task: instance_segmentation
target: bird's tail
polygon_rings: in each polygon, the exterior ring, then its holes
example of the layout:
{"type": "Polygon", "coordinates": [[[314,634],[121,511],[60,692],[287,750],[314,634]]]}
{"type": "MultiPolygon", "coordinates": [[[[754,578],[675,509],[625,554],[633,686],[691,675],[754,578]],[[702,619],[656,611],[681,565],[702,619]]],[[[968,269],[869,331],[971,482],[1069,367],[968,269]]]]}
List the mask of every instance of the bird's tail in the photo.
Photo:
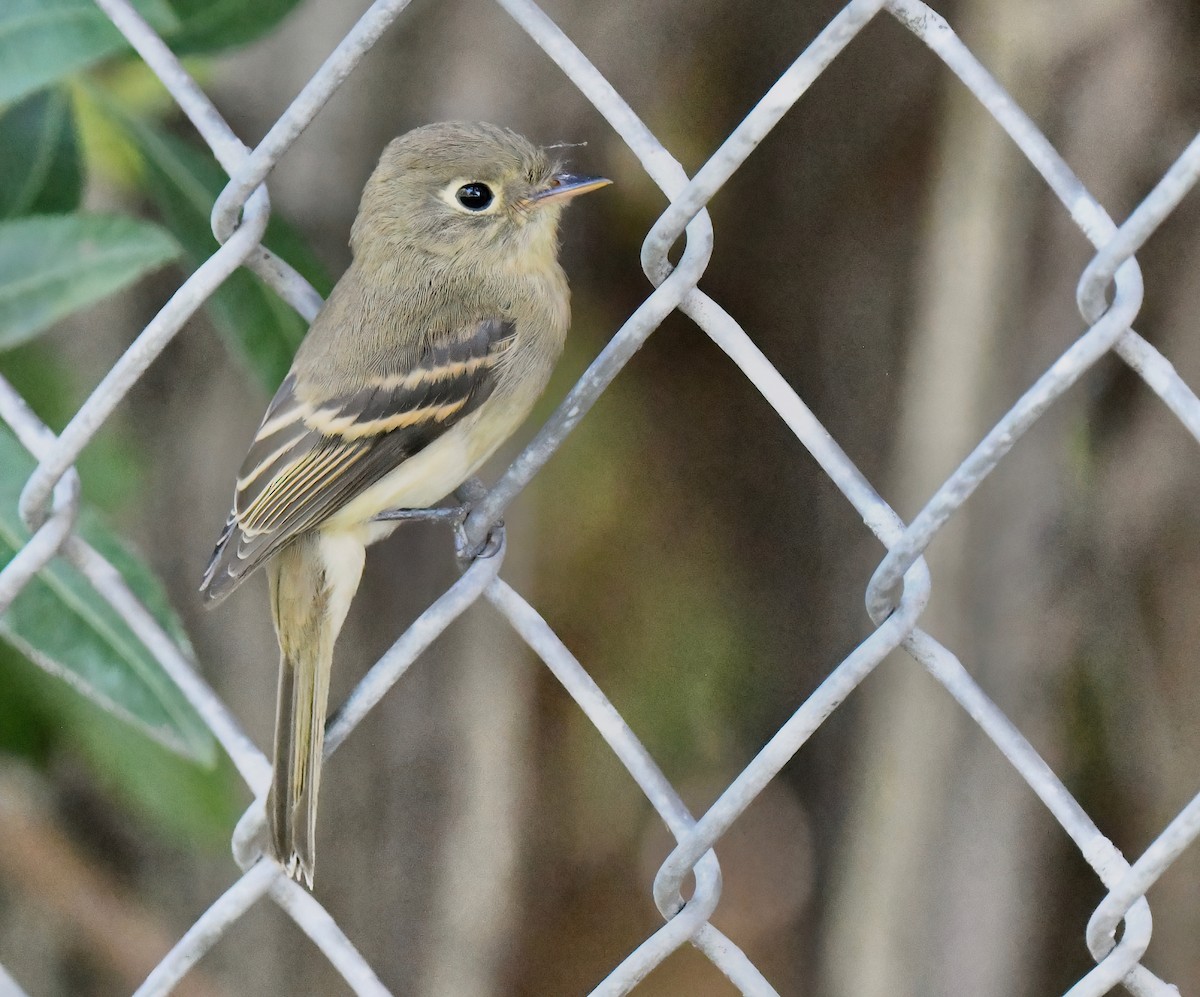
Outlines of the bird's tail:
{"type": "Polygon", "coordinates": [[[316,819],[330,678],[334,644],[361,575],[364,547],[357,538],[343,536],[329,537],[313,531],[296,539],[281,551],[270,564],[271,604],[281,654],[279,675],[272,784],[267,802],[271,849],[291,877],[312,885],[315,862],[316,819]]]}

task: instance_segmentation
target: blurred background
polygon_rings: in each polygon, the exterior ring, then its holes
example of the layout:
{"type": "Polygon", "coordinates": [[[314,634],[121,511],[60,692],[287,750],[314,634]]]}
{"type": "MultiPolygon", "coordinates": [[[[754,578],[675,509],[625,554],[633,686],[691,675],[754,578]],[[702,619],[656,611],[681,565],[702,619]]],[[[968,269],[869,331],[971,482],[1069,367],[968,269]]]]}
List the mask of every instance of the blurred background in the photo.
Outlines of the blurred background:
{"type": "MultiPolygon", "coordinates": [[[[898,513],[909,519],[1018,396],[1082,331],[1073,291],[1092,250],[1030,166],[936,57],[883,14],[838,58],[710,204],[717,246],[701,287],[733,314],[898,513]]],[[[511,510],[505,577],[537,607],[617,706],[697,814],[703,811],[842,658],[871,632],[862,593],[883,551],[839,493],[734,366],[684,316],[671,315],[511,510]]],[[[492,610],[477,605],[421,658],[327,765],[315,892],[393,993],[438,996],[584,994],[660,924],[649,885],[671,842],[649,805],[572,701],[492,610]]],[[[1039,421],[930,548],[935,593],[922,625],[951,648],[1126,856],[1136,858],[1198,789],[1200,460],[1195,443],[1130,371],[1109,356],[1039,421]]],[[[916,664],[889,658],[816,733],[718,847],[726,888],[714,918],[783,995],[1043,995],[1063,992],[1090,968],[1083,929],[1104,890],[1064,833],[982,733],[916,664]]],[[[3,647],[0,657],[0,959],[31,996],[127,994],[235,877],[228,836],[251,797],[225,759],[208,768],[176,757],[3,647]]],[[[499,121],[543,144],[573,142],[572,164],[617,181],[567,214],[563,258],[575,296],[571,343],[536,417],[483,476],[492,481],[648,291],[637,253],[666,201],[591,105],[496,5],[415,0],[277,166],[269,181],[275,213],[291,225],[268,239],[325,291],[349,261],[347,239],[359,192],[385,142],[417,124],[451,117],[499,121]]],[[[157,576],[191,639],[201,671],[260,747],[271,743],[277,658],[260,578],[209,614],[195,589],[228,507],[235,470],[303,325],[246,273],[230,293],[197,316],[142,379],[80,463],[86,497],[157,576]]],[[[1189,0],[966,0],[936,5],[1119,222],[1132,210],[1200,127],[1200,6],[1189,0]]],[[[62,138],[84,208],[159,222],[183,247],[172,264],[0,355],[0,371],[58,428],[210,247],[205,216],[224,180],[185,121],[136,60],[120,54],[8,104],[7,127],[37,99],[70,107],[62,138]]],[[[692,173],[842,5],[834,0],[795,4],[546,0],[543,6],[692,173]]],[[[202,24],[176,45],[239,136],[257,143],[366,4],[304,0],[277,23],[205,38],[202,24]]],[[[457,574],[447,531],[414,524],[376,548],[338,651],[334,703],[457,574]]],[[[346,994],[347,986],[284,913],[260,902],[179,987],[184,995],[346,994]]],[[[1200,386],[1200,205],[1192,195],[1139,253],[1148,291],[1136,328],[1200,386]]],[[[1200,990],[1200,855],[1193,848],[1153,888],[1154,933],[1146,964],[1186,993],[1200,990]]],[[[684,948],[646,979],[638,995],[735,993],[699,953],[684,948]]],[[[33,210],[72,210],[50,181],[33,210]]]]}

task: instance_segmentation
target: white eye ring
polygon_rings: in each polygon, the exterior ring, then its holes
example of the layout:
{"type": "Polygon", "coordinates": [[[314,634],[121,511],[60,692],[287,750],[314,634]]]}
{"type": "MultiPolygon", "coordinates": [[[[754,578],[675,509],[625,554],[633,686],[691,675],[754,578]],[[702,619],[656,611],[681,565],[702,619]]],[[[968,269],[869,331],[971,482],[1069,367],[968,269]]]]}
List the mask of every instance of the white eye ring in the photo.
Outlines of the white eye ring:
{"type": "Polygon", "coordinates": [[[474,215],[485,215],[495,212],[499,202],[491,186],[481,181],[467,180],[460,180],[453,181],[442,193],[442,199],[462,213],[474,215]]]}

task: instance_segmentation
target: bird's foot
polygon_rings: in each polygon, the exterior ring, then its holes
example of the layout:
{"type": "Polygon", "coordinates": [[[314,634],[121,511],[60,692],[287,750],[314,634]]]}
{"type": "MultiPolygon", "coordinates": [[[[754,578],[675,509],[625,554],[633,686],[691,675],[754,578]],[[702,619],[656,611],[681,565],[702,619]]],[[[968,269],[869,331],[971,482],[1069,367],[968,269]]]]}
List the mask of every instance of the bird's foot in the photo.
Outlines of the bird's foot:
{"type": "Polygon", "coordinates": [[[461,520],[464,511],[458,505],[449,507],[411,508],[401,508],[385,510],[372,517],[374,521],[412,521],[455,522],[461,520]]]}
{"type": "Polygon", "coordinates": [[[498,521],[491,526],[487,535],[480,543],[467,535],[466,524],[472,510],[487,494],[487,489],[478,478],[470,478],[457,489],[455,495],[461,504],[458,508],[459,515],[454,523],[455,550],[460,567],[464,569],[477,559],[492,557],[500,551],[504,544],[504,524],[502,520],[498,521]]]}
{"type": "Polygon", "coordinates": [[[504,543],[504,524],[502,520],[492,525],[486,537],[480,542],[469,537],[466,528],[466,522],[475,505],[487,494],[487,490],[477,478],[472,478],[462,484],[455,492],[459,505],[424,508],[399,508],[384,510],[372,518],[376,522],[443,522],[451,525],[454,533],[455,553],[460,566],[464,569],[477,559],[492,557],[500,551],[504,543]]]}
{"type": "Polygon", "coordinates": [[[470,511],[470,507],[464,507],[463,517],[455,524],[454,532],[456,556],[461,566],[469,566],[474,560],[489,558],[498,554],[504,544],[504,524],[502,520],[495,523],[482,543],[474,542],[467,534],[465,527],[466,518],[470,511]]]}

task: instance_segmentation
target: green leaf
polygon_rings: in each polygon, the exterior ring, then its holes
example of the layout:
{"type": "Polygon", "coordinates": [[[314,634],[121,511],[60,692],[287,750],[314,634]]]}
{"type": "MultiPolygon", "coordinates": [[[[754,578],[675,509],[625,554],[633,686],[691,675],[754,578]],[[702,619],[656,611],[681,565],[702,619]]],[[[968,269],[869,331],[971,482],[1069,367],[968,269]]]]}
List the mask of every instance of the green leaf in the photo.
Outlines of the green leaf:
{"type": "Polygon", "coordinates": [[[178,53],[192,53],[222,50],[245,44],[265,34],[298,5],[299,0],[169,0],[182,26],[171,37],[172,48],[178,53]]]}
{"type": "MultiPolygon", "coordinates": [[[[0,6],[0,105],[14,101],[93,63],[128,47],[124,38],[92,0],[5,0],[0,6]]],[[[178,21],[165,0],[135,0],[135,5],[155,30],[169,32],[178,27],[178,21]]]]}
{"type": "MultiPolygon", "coordinates": [[[[85,400],[93,386],[62,351],[43,338],[0,353],[0,374],[54,432],[61,432],[85,400]]],[[[112,512],[125,508],[145,483],[145,455],[126,434],[116,430],[118,424],[110,423],[93,439],[76,461],[81,480],[83,496],[89,505],[104,512],[112,512]]]]}
{"type": "Polygon", "coordinates": [[[158,831],[192,849],[199,843],[212,848],[227,848],[231,830],[245,804],[237,773],[230,760],[222,754],[213,767],[203,767],[164,748],[39,669],[0,642],[0,685],[6,692],[0,699],[0,753],[19,756],[42,769],[50,767],[65,750],[84,758],[100,785],[123,803],[149,818],[158,831]]]}
{"type": "MultiPolygon", "coordinates": [[[[164,223],[175,235],[196,267],[220,248],[209,225],[212,204],[229,179],[209,154],[200,152],[180,139],[128,117],[124,122],[145,158],[145,188],[162,215],[164,223]]],[[[307,328],[305,321],[253,273],[239,268],[206,303],[216,328],[232,351],[269,393],[274,391],[287,373],[294,353],[307,328]]],[[[273,214],[263,241],[305,276],[321,294],[327,295],[333,283],[294,231],[273,214]]]]}
{"type": "Polygon", "coordinates": [[[77,144],[70,111],[69,97],[63,89],[55,88],[31,96],[0,113],[0,218],[33,213],[59,213],[72,211],[78,206],[82,192],[82,179],[77,144]]]}
{"type": "Polygon", "coordinates": [[[49,759],[57,732],[50,712],[37,694],[33,673],[38,671],[26,662],[9,647],[0,642],[0,681],[5,693],[0,698],[0,752],[24,757],[33,762],[43,764],[49,759]]]}
{"type": "MultiPolygon", "coordinates": [[[[115,716],[119,716],[171,750],[209,765],[216,749],[210,732],[153,656],[82,574],[60,556],[52,560],[19,594],[0,619],[0,638],[42,669],[61,678],[115,716]]],[[[154,575],[120,544],[95,516],[84,510],[78,525],[79,534],[112,562],[129,586],[189,659],[194,656],[186,636],[154,575]]],[[[16,511],[20,491],[36,463],[7,430],[0,430],[0,568],[8,563],[30,538],[16,511]]]]}
{"type": "Polygon", "coordinates": [[[0,350],[30,339],[70,313],[110,295],[179,255],[179,246],[158,226],[126,217],[95,215],[33,216],[0,223],[0,350]]]}
{"type": "Polygon", "coordinates": [[[167,749],[110,715],[79,700],[76,724],[70,735],[101,781],[117,798],[149,817],[163,833],[193,851],[200,844],[214,850],[226,851],[233,828],[245,806],[247,793],[233,764],[223,752],[202,766],[167,749]]]}

